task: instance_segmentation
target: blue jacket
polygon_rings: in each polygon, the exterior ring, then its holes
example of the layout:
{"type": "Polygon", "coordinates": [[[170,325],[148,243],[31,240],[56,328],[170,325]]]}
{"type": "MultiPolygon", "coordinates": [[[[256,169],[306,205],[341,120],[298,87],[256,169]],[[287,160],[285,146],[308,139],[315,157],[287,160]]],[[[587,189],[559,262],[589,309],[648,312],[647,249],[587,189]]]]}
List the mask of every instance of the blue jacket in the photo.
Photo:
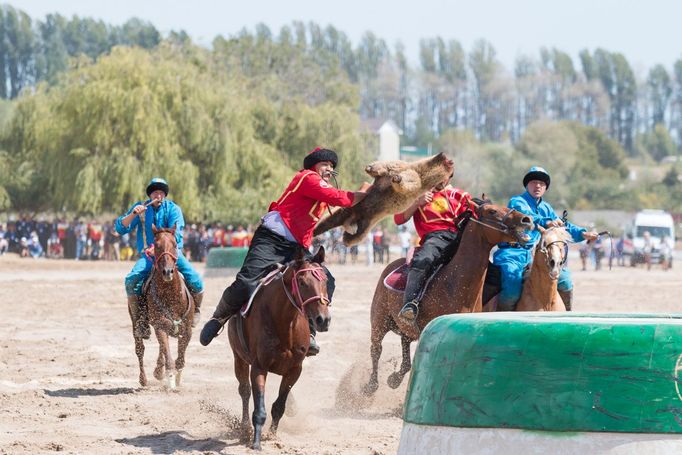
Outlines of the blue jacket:
{"type": "MultiPolygon", "coordinates": [[[[541,199],[537,202],[527,191],[522,194],[512,197],[507,206],[528,215],[532,216],[535,224],[540,226],[546,228],[548,222],[559,218],[550,204],[541,199]]],[[[576,243],[584,240],[581,234],[587,230],[577,226],[567,221],[565,227],[576,243]]],[[[535,229],[528,232],[531,238],[530,240],[523,248],[529,250],[533,248],[541,238],[541,233],[535,229]]],[[[500,243],[498,246],[503,249],[509,247],[509,243],[500,243]]]]}
{"type": "MultiPolygon", "coordinates": [[[[152,223],[158,228],[172,228],[175,224],[176,228],[175,234],[178,250],[182,251],[183,245],[183,232],[185,224],[184,218],[180,207],[172,201],[165,199],[159,207],[155,208],[151,205],[146,208],[145,219],[145,229],[147,245],[143,245],[142,228],[139,216],[136,216],[127,228],[122,223],[123,218],[131,213],[135,206],[143,204],[142,202],[137,202],[131,206],[127,213],[116,219],[115,224],[116,232],[122,235],[130,233],[133,229],[137,229],[136,234],[136,248],[139,253],[153,244],[154,236],[152,230],[152,223]]],[[[149,198],[145,203],[150,201],[149,198]]]]}

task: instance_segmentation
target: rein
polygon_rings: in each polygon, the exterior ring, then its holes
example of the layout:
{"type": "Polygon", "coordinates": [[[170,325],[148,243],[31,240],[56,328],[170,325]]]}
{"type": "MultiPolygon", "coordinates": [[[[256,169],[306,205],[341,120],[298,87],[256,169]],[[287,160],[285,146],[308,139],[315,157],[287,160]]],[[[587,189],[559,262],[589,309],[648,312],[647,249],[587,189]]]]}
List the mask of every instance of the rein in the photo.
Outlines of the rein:
{"type": "Polygon", "coordinates": [[[329,306],[330,302],[328,298],[324,296],[316,294],[304,301],[301,295],[299,286],[296,279],[299,274],[306,272],[312,273],[313,276],[319,281],[326,281],[326,274],[323,267],[308,267],[296,270],[291,278],[290,291],[285,284],[284,275],[290,266],[282,272],[282,279],[281,277],[282,286],[289,300],[296,309],[304,316],[303,310],[308,303],[315,301],[319,301],[322,305],[329,306]]]}
{"type": "MultiPolygon", "coordinates": [[[[517,210],[512,208],[504,215],[504,217],[500,220],[495,220],[494,225],[489,222],[485,222],[480,220],[476,217],[470,217],[469,220],[474,222],[478,224],[489,228],[504,234],[510,235],[510,228],[504,222],[517,210]]],[[[490,203],[489,201],[483,201],[479,206],[481,208],[490,203]]]]}

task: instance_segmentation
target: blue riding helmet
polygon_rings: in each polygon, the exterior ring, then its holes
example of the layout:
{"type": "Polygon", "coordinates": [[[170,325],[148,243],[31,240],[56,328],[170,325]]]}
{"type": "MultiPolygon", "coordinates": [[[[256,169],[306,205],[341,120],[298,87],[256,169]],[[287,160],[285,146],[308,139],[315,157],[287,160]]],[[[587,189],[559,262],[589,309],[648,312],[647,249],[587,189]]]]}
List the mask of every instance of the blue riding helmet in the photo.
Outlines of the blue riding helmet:
{"type": "Polygon", "coordinates": [[[532,166],[523,178],[523,182],[524,188],[527,187],[528,183],[533,180],[539,180],[545,182],[547,189],[549,189],[550,185],[550,181],[551,181],[549,173],[543,168],[539,166],[532,166]]]}
{"type": "Polygon", "coordinates": [[[147,196],[150,196],[153,191],[159,190],[163,191],[167,197],[169,190],[169,186],[166,180],[160,177],[156,177],[151,179],[146,189],[147,196]]]}

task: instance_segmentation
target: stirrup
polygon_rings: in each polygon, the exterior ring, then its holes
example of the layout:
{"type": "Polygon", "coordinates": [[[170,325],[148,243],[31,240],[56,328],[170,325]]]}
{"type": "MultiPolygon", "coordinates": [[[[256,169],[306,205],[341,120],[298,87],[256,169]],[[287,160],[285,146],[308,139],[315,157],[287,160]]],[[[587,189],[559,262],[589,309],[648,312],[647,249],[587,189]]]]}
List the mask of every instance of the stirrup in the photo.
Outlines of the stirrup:
{"type": "Polygon", "coordinates": [[[417,302],[413,300],[405,304],[402,308],[398,316],[405,321],[410,323],[414,322],[417,318],[419,309],[417,302]]]}

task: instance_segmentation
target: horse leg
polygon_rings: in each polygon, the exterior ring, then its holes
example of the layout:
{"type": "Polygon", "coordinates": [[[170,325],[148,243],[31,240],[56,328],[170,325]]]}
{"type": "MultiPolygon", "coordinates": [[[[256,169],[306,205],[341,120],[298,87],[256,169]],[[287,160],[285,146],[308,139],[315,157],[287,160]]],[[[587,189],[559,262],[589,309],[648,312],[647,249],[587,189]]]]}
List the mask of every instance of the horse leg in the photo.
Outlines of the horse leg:
{"type": "Polygon", "coordinates": [[[412,340],[406,336],[401,336],[402,356],[402,361],[401,365],[400,370],[391,374],[388,379],[388,384],[390,388],[396,389],[401,383],[405,375],[409,372],[411,368],[410,347],[412,340]]]}
{"type": "Polygon", "coordinates": [[[156,367],[153,374],[158,381],[162,381],[164,376],[165,370],[166,359],[165,358],[165,350],[159,334],[160,331],[155,330],[158,344],[159,344],[159,353],[157,358],[156,367]]]}
{"type": "Polygon", "coordinates": [[[251,394],[251,386],[249,378],[249,364],[246,362],[233,350],[234,366],[235,375],[239,383],[238,390],[240,396],[242,400],[242,420],[241,424],[242,430],[242,434],[245,439],[248,438],[248,432],[250,428],[248,415],[249,411],[249,401],[251,394]]]}
{"type": "Polygon", "coordinates": [[[382,316],[382,321],[378,324],[372,324],[371,335],[371,343],[370,352],[372,364],[372,373],[371,371],[369,382],[364,386],[363,391],[365,395],[372,395],[378,388],[378,372],[379,362],[382,352],[382,341],[389,329],[386,325],[384,318],[382,316]]]}
{"type": "Polygon", "coordinates": [[[270,432],[274,435],[276,434],[279,422],[285,411],[286,403],[287,398],[291,389],[300,376],[302,369],[302,364],[299,365],[289,370],[287,374],[283,376],[280,385],[278,398],[273,404],[271,409],[272,417],[272,422],[270,432]]]}
{"type": "Polygon", "coordinates": [[[179,388],[181,381],[182,371],[185,365],[185,353],[188,345],[191,338],[192,333],[190,324],[184,323],[184,330],[180,334],[178,338],[178,356],[175,362],[176,376],[176,384],[179,388]]]}
{"type": "Polygon", "coordinates": [[[165,366],[166,386],[171,390],[176,390],[176,372],[172,355],[170,343],[170,338],[168,334],[163,330],[157,329],[157,338],[160,334],[159,342],[163,346],[165,361],[165,366]]]}
{"type": "Polygon", "coordinates": [[[144,367],[144,354],[145,350],[144,341],[141,337],[135,337],[135,325],[136,321],[133,315],[132,310],[129,303],[128,307],[128,311],[132,322],[133,334],[135,346],[135,352],[137,356],[139,365],[139,382],[142,387],[146,387],[148,383],[144,367]]]}
{"type": "Polygon", "coordinates": [[[253,393],[254,409],[252,416],[252,421],[254,429],[254,436],[252,445],[252,449],[257,450],[261,450],[261,436],[267,413],[266,412],[264,395],[265,389],[265,384],[267,375],[267,371],[263,370],[252,365],[250,373],[251,385],[253,393]]]}
{"type": "Polygon", "coordinates": [[[135,351],[138,358],[139,368],[139,382],[142,387],[146,387],[148,383],[144,367],[144,356],[145,348],[143,339],[139,337],[134,337],[135,345],[135,351]]]}

